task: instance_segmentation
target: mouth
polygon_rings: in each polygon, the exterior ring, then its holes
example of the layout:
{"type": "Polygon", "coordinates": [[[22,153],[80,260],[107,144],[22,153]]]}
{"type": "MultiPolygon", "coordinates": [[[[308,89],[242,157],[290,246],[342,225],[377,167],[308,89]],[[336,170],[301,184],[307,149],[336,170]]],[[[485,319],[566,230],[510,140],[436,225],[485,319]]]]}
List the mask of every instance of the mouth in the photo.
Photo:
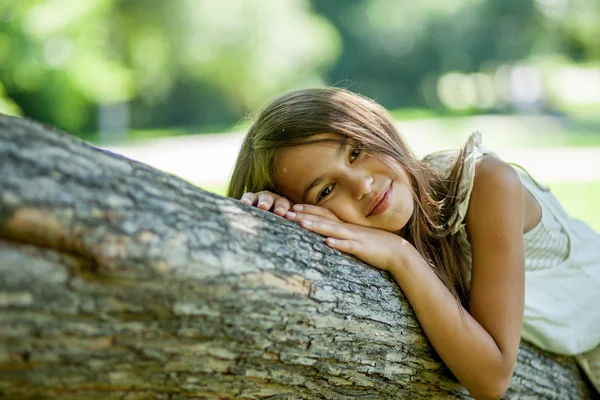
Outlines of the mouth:
{"type": "Polygon", "coordinates": [[[392,197],[392,182],[391,182],[383,188],[373,200],[369,207],[369,212],[367,213],[367,217],[375,215],[382,213],[387,210],[387,209],[391,203],[392,197]]]}

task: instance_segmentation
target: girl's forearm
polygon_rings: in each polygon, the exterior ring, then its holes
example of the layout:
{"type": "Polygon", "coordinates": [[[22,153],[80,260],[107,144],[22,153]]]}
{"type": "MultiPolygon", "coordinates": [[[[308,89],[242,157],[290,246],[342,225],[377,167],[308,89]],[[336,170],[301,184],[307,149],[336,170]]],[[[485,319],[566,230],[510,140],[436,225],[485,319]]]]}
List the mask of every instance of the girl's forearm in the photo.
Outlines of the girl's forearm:
{"type": "Polygon", "coordinates": [[[503,349],[499,348],[494,339],[456,300],[431,268],[410,244],[405,253],[406,257],[390,271],[407,297],[426,335],[440,356],[457,378],[475,398],[499,398],[507,388],[514,366],[514,361],[503,355],[503,349]]]}

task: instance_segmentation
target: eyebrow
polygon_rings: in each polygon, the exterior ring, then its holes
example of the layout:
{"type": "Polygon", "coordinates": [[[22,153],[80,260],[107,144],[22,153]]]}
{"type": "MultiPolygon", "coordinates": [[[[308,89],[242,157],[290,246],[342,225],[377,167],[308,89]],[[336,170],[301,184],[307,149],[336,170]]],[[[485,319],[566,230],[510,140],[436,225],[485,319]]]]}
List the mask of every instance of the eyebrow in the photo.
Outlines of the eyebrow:
{"type": "MultiPolygon", "coordinates": [[[[324,175],[321,175],[311,182],[303,192],[302,199],[303,202],[306,203],[307,196],[310,191],[315,187],[319,185],[324,181],[325,177],[324,175]]],[[[344,151],[344,150],[348,141],[347,139],[344,139],[339,141],[338,153],[338,157],[345,152],[344,151]]]]}

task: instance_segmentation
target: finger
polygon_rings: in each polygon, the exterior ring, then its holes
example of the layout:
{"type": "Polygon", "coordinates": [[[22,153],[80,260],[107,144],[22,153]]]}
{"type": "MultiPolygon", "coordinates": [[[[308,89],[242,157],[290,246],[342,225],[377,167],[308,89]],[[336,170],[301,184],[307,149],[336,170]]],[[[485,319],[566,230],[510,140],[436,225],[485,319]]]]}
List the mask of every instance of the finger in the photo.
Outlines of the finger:
{"type": "Polygon", "coordinates": [[[241,198],[240,199],[241,202],[247,205],[255,205],[258,198],[259,197],[255,194],[251,192],[246,192],[248,193],[243,194],[241,198]]]}
{"type": "Polygon", "coordinates": [[[329,247],[333,248],[348,254],[357,255],[359,243],[353,240],[342,240],[334,238],[328,237],[325,242],[329,247]]]}
{"type": "Polygon", "coordinates": [[[299,223],[303,221],[311,221],[316,223],[319,222],[325,224],[329,223],[330,224],[334,224],[354,226],[344,222],[340,220],[335,217],[333,217],[337,219],[328,218],[330,217],[300,212],[291,211],[295,209],[294,205],[291,210],[286,213],[285,217],[291,220],[293,220],[299,223]]]}
{"type": "Polygon", "coordinates": [[[275,198],[273,194],[269,192],[265,193],[259,192],[258,195],[258,202],[257,207],[264,210],[270,210],[273,205],[275,198]]]}
{"type": "Polygon", "coordinates": [[[280,198],[275,199],[274,206],[274,213],[278,215],[283,216],[289,211],[291,207],[291,203],[287,198],[283,197],[278,197],[280,198]]]}
{"type": "Polygon", "coordinates": [[[286,218],[299,222],[303,220],[311,221],[316,222],[322,221],[323,222],[337,222],[339,221],[334,221],[328,218],[317,215],[308,214],[299,212],[289,211],[286,214],[286,218]]]}
{"type": "Polygon", "coordinates": [[[300,220],[299,223],[303,228],[322,235],[339,239],[354,239],[356,235],[355,229],[353,230],[351,225],[339,223],[325,219],[314,219],[312,218],[305,218],[300,220]]]}
{"type": "Polygon", "coordinates": [[[341,221],[333,212],[326,208],[318,206],[313,205],[301,204],[297,204],[292,207],[293,211],[298,212],[315,215],[321,216],[336,221],[341,221]]]}

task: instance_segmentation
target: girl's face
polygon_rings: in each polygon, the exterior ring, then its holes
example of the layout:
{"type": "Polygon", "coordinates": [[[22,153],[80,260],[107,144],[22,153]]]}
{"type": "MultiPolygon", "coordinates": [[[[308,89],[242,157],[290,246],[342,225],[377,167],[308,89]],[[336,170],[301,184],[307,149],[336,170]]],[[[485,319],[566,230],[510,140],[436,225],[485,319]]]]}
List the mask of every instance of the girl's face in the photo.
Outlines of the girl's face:
{"type": "Polygon", "coordinates": [[[338,134],[319,134],[310,139],[329,139],[335,142],[317,142],[286,148],[279,155],[274,172],[274,181],[281,195],[298,204],[313,204],[329,209],[341,220],[352,224],[382,229],[391,232],[401,231],[410,219],[414,208],[413,197],[407,173],[399,164],[392,169],[380,161],[380,157],[363,152],[359,144],[350,140],[345,143],[341,142],[338,134]]]}

